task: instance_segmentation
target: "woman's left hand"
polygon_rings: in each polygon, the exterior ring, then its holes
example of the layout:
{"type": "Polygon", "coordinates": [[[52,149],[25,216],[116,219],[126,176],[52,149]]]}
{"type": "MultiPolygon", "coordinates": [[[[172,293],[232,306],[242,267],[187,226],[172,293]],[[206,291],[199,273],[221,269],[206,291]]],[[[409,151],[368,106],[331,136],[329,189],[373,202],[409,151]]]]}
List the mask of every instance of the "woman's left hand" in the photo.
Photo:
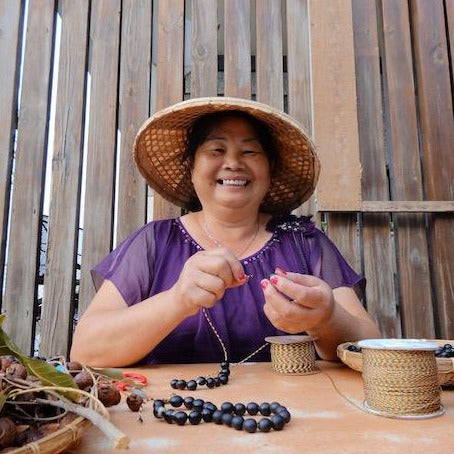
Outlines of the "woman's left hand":
{"type": "Polygon", "coordinates": [[[273,325],[277,328],[290,334],[313,330],[327,322],[332,315],[335,303],[332,288],[324,281],[314,276],[276,270],[276,274],[267,279],[263,279],[261,282],[265,298],[264,312],[273,325]]]}

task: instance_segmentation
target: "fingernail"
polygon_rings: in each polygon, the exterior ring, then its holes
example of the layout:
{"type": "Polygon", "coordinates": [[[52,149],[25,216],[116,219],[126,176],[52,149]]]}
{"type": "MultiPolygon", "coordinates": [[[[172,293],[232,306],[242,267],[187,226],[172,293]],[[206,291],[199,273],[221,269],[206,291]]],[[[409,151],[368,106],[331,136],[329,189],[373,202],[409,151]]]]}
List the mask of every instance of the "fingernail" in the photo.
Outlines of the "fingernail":
{"type": "Polygon", "coordinates": [[[238,280],[240,281],[244,281],[246,278],[244,273],[240,273],[238,276],[238,280]]]}
{"type": "Polygon", "coordinates": [[[287,271],[284,270],[278,267],[276,268],[276,272],[278,272],[284,275],[287,275],[287,271]]]}
{"type": "Polygon", "coordinates": [[[264,291],[266,289],[268,285],[268,281],[266,279],[262,279],[264,280],[261,280],[261,286],[264,291]]]}
{"type": "Polygon", "coordinates": [[[274,275],[272,275],[269,280],[270,280],[270,281],[273,285],[277,285],[279,280],[278,281],[278,277],[274,275]]]}

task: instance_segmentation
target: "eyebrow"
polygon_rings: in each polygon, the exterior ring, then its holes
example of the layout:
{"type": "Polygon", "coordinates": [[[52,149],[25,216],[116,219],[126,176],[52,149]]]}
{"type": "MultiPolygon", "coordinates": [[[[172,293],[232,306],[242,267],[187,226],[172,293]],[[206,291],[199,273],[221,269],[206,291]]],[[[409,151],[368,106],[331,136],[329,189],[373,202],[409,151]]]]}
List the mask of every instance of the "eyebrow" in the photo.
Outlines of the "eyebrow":
{"type": "MultiPolygon", "coordinates": [[[[208,136],[205,140],[205,142],[210,141],[218,140],[220,141],[224,141],[228,140],[224,137],[222,137],[208,136]]],[[[252,138],[247,138],[242,140],[242,142],[251,142],[255,141],[260,143],[259,139],[258,139],[254,137],[250,137],[252,138]]]]}

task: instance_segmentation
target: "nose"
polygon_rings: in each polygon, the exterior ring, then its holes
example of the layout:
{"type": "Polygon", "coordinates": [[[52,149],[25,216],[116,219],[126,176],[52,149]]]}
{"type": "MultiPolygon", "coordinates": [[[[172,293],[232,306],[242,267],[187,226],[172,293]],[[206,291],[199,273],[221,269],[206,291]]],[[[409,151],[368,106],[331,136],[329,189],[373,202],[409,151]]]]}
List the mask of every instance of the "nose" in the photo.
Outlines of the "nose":
{"type": "Polygon", "coordinates": [[[242,160],[242,153],[237,150],[229,150],[225,153],[224,157],[224,161],[223,165],[224,169],[233,170],[235,171],[244,168],[244,164],[242,160]]]}

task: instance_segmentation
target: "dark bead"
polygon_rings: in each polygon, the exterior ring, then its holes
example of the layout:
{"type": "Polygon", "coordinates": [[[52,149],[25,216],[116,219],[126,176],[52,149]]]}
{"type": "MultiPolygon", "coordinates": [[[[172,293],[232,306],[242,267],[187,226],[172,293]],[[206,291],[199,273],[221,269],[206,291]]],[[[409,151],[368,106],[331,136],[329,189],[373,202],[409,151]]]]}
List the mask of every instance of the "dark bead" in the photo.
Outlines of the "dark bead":
{"type": "Polygon", "coordinates": [[[354,345],[352,344],[348,346],[347,349],[347,350],[352,352],[356,352],[357,347],[354,345]]]}
{"type": "Polygon", "coordinates": [[[164,412],[163,416],[166,422],[170,423],[174,422],[173,421],[174,410],[170,409],[169,409],[164,412]]]}
{"type": "Polygon", "coordinates": [[[249,433],[253,433],[255,432],[257,428],[257,424],[256,420],[252,418],[247,418],[249,419],[245,419],[243,423],[243,430],[244,430],[249,433]]]}
{"type": "Polygon", "coordinates": [[[229,365],[230,365],[228,361],[222,361],[220,364],[221,369],[229,369],[229,365]]]}
{"type": "Polygon", "coordinates": [[[244,415],[246,411],[246,407],[244,404],[240,403],[236,403],[234,406],[234,410],[233,410],[236,415],[242,416],[244,415]]]}
{"type": "Polygon", "coordinates": [[[202,419],[202,413],[199,411],[194,411],[194,410],[190,412],[188,417],[190,424],[195,425],[199,424],[202,419]]]}
{"type": "Polygon", "coordinates": [[[222,385],[226,385],[228,383],[228,379],[229,380],[227,375],[223,374],[219,374],[218,378],[220,382],[222,385]]]}
{"type": "Polygon", "coordinates": [[[209,388],[213,388],[215,385],[214,379],[212,378],[207,378],[206,381],[206,386],[209,388]]]}
{"type": "Polygon", "coordinates": [[[285,424],[285,419],[281,416],[276,414],[271,417],[271,422],[274,430],[279,431],[277,430],[282,430],[285,424]]]}
{"type": "Polygon", "coordinates": [[[266,402],[265,402],[261,404],[260,403],[259,409],[260,413],[264,416],[269,416],[271,413],[270,404],[266,402]]]}
{"type": "Polygon", "coordinates": [[[277,414],[283,418],[284,418],[286,424],[287,423],[290,421],[291,417],[290,411],[289,413],[288,410],[281,410],[283,411],[278,411],[277,414]]]}
{"type": "Polygon", "coordinates": [[[246,408],[249,415],[255,415],[257,414],[259,410],[259,406],[258,404],[254,402],[251,402],[247,404],[246,408]]]}
{"type": "Polygon", "coordinates": [[[183,402],[185,407],[188,409],[192,409],[193,408],[193,404],[194,398],[191,396],[187,396],[189,397],[185,397],[183,402]]]}
{"type": "Polygon", "coordinates": [[[448,343],[449,344],[446,344],[442,347],[446,350],[450,350],[454,347],[452,345],[448,343]]]}
{"type": "Polygon", "coordinates": [[[231,427],[232,427],[237,430],[242,430],[244,421],[244,419],[242,416],[236,415],[232,417],[231,423],[231,427]]]}
{"type": "Polygon", "coordinates": [[[276,410],[276,408],[282,406],[277,402],[275,401],[270,404],[270,409],[272,413],[273,411],[273,414],[276,410]]]}
{"type": "Polygon", "coordinates": [[[206,384],[206,378],[201,376],[200,376],[195,379],[197,380],[195,380],[198,385],[202,386],[206,384]]]}
{"type": "Polygon", "coordinates": [[[221,384],[219,377],[215,377],[213,378],[215,385],[215,387],[219,387],[221,384]]]}
{"type": "Polygon", "coordinates": [[[441,346],[440,348],[437,348],[434,352],[435,356],[440,356],[442,352],[443,354],[444,350],[441,346]]]}
{"type": "Polygon", "coordinates": [[[192,403],[192,406],[194,410],[200,410],[202,409],[204,405],[204,401],[201,399],[194,399],[192,403]]]}
{"type": "Polygon", "coordinates": [[[153,407],[156,408],[161,407],[165,405],[164,401],[160,399],[157,399],[153,401],[153,407]]]}
{"type": "Polygon", "coordinates": [[[170,396],[169,403],[174,407],[179,407],[181,406],[183,402],[183,398],[181,396],[175,395],[171,397],[170,396]]]}
{"type": "Polygon", "coordinates": [[[174,413],[173,418],[175,422],[179,425],[184,425],[186,422],[188,417],[186,413],[183,411],[178,411],[174,413]]]}
{"type": "Polygon", "coordinates": [[[212,417],[212,421],[216,423],[217,424],[222,424],[222,418],[223,414],[222,411],[218,410],[217,410],[213,412],[212,417]]]}
{"type": "Polygon", "coordinates": [[[284,406],[280,405],[278,406],[274,409],[274,413],[278,413],[282,411],[287,411],[287,408],[284,406]]]}
{"type": "Polygon", "coordinates": [[[208,401],[204,403],[203,406],[204,409],[208,409],[212,412],[215,412],[213,411],[217,410],[217,406],[211,402],[208,401]]]}
{"type": "Polygon", "coordinates": [[[170,386],[174,389],[178,389],[177,386],[177,384],[179,380],[177,379],[172,379],[170,383],[170,386]]]}
{"type": "Polygon", "coordinates": [[[192,391],[196,390],[197,386],[197,382],[195,380],[191,380],[187,382],[187,389],[191,391],[192,391]]]}
{"type": "Polygon", "coordinates": [[[218,374],[218,375],[222,375],[221,374],[229,376],[230,374],[230,370],[228,369],[221,369],[218,374]]]}
{"type": "Polygon", "coordinates": [[[222,416],[222,423],[230,427],[232,421],[233,415],[229,413],[224,413],[222,416]]]}
{"type": "Polygon", "coordinates": [[[159,407],[154,406],[153,410],[153,414],[155,417],[160,419],[163,418],[166,411],[166,410],[164,406],[157,406],[159,407]]]}
{"type": "Polygon", "coordinates": [[[234,405],[230,402],[223,402],[220,408],[223,413],[230,413],[233,411],[234,407],[234,405]]]}
{"type": "Polygon", "coordinates": [[[178,380],[176,384],[177,389],[178,389],[182,390],[186,388],[186,381],[184,380],[178,380]]]}
{"type": "Polygon", "coordinates": [[[203,408],[202,413],[201,411],[201,416],[205,422],[211,422],[213,419],[213,415],[214,411],[211,411],[213,410],[207,408],[203,408]]]}
{"type": "Polygon", "coordinates": [[[270,431],[272,427],[272,423],[270,419],[268,418],[262,418],[258,423],[258,427],[259,431],[264,432],[268,432],[270,431]]]}

